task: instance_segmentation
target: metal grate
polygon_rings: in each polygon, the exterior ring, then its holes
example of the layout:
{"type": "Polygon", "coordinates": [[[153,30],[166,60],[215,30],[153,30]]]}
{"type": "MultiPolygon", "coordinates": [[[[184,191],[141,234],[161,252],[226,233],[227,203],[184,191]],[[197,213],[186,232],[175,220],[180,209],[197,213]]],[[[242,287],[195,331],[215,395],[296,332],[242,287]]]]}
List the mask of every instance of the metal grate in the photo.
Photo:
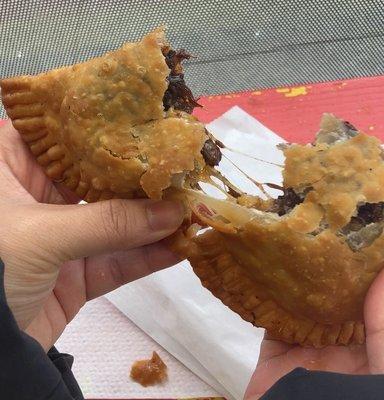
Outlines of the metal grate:
{"type": "MultiPolygon", "coordinates": [[[[168,36],[174,47],[182,47],[199,57],[189,62],[186,68],[187,80],[196,95],[213,94],[244,90],[382,74],[384,70],[383,56],[384,52],[384,1],[377,0],[194,0],[0,0],[0,78],[22,74],[33,74],[59,66],[75,63],[118,47],[126,41],[136,40],[156,26],[164,24],[168,27],[168,36]]],[[[0,117],[4,116],[4,111],[0,106],[0,117]]]]}

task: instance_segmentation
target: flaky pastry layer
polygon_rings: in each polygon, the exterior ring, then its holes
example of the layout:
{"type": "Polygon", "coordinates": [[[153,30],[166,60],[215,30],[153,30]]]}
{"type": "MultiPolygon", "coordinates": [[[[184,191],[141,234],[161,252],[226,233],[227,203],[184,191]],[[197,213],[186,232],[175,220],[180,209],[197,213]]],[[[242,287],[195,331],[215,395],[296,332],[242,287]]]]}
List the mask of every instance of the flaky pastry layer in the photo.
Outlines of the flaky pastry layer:
{"type": "Polygon", "coordinates": [[[384,245],[383,222],[368,224],[362,231],[371,230],[365,241],[351,246],[349,234],[343,230],[357,213],[360,204],[384,202],[383,177],[383,152],[377,139],[357,132],[353,136],[332,143],[316,142],[310,145],[291,145],[285,148],[286,160],[284,174],[284,187],[289,187],[303,193],[304,200],[285,215],[281,216],[267,211],[271,202],[254,199],[250,197],[240,197],[238,202],[213,199],[200,193],[191,191],[181,194],[190,205],[199,223],[212,229],[201,234],[194,228],[178,234],[173,247],[187,257],[205,287],[243,318],[257,326],[266,328],[269,334],[286,342],[319,347],[334,344],[364,343],[363,306],[366,294],[372,282],[384,265],[384,245]]]}
{"type": "MultiPolygon", "coordinates": [[[[179,232],[172,245],[187,255],[194,271],[200,279],[203,286],[245,320],[256,326],[265,328],[271,337],[289,343],[305,346],[322,347],[328,345],[335,345],[362,344],[365,340],[364,325],[361,317],[354,319],[346,319],[339,323],[329,323],[317,322],[309,312],[320,308],[320,302],[316,305],[307,303],[307,317],[295,310],[285,306],[286,299],[292,305],[295,301],[291,299],[293,282],[289,281],[274,285],[274,275],[280,273],[280,279],[289,279],[288,273],[274,268],[268,271],[264,271],[264,279],[255,279],[255,274],[259,274],[259,269],[247,259],[245,264],[241,264],[242,257],[238,257],[237,251],[232,251],[235,244],[224,234],[213,230],[191,239],[179,232]]],[[[299,297],[303,295],[303,288],[298,293],[292,292],[303,310],[299,297]]],[[[264,267],[268,264],[264,261],[259,263],[260,267],[264,262],[264,267]]],[[[251,252],[248,257],[252,257],[256,255],[251,252]]],[[[339,304],[338,297],[333,302],[339,304]]],[[[298,277],[296,284],[300,282],[298,277]]]]}
{"type": "Polygon", "coordinates": [[[125,44],[122,48],[83,63],[50,71],[36,76],[24,76],[1,80],[2,101],[13,124],[27,143],[40,164],[51,179],[62,182],[88,202],[116,197],[123,198],[146,197],[160,198],[164,189],[170,186],[175,176],[204,168],[204,161],[200,152],[207,138],[204,126],[189,114],[172,110],[164,111],[163,97],[168,85],[167,78],[170,72],[161,49],[167,45],[162,28],[145,36],[140,42],[125,44]]]}

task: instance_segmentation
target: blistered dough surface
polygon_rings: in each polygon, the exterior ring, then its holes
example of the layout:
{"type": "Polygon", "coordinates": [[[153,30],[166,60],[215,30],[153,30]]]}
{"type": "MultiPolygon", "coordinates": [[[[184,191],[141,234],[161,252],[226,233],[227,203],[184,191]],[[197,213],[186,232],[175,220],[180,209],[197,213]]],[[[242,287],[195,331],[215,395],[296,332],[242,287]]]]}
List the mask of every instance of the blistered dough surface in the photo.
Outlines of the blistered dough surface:
{"type": "Polygon", "coordinates": [[[3,104],[14,125],[28,144],[49,177],[57,181],[61,181],[87,201],[93,201],[114,197],[140,197],[149,196],[160,198],[163,190],[170,184],[173,174],[193,170],[197,164],[204,165],[200,153],[206,139],[203,125],[186,113],[164,112],[163,99],[169,72],[161,48],[166,44],[163,31],[159,29],[144,37],[140,42],[126,44],[118,50],[80,64],[51,71],[44,74],[6,79],[1,82],[3,104]],[[150,179],[156,169],[159,175],[150,179]]]}
{"type": "Polygon", "coordinates": [[[284,172],[284,187],[290,187],[298,191],[310,186],[313,190],[306,196],[306,201],[320,205],[323,209],[324,215],[329,226],[335,230],[345,226],[355,212],[359,202],[377,203],[384,200],[384,166],[380,144],[376,138],[361,133],[349,140],[330,145],[323,143],[303,146],[299,145],[290,146],[285,150],[286,162],[284,172]]]}
{"type": "Polygon", "coordinates": [[[364,343],[363,306],[366,294],[371,284],[384,265],[384,233],[378,228],[372,242],[360,249],[353,249],[348,245],[346,236],[340,231],[356,213],[358,205],[367,202],[377,203],[384,200],[384,168],[380,144],[377,139],[360,133],[351,138],[331,144],[323,143],[312,145],[293,145],[285,149],[286,163],[284,174],[284,187],[305,193],[304,201],[288,213],[280,217],[273,213],[265,212],[270,202],[246,196],[239,198],[237,204],[213,199],[191,192],[186,195],[194,213],[211,230],[200,235],[192,234],[179,235],[174,244],[179,251],[188,257],[195,272],[210,291],[246,320],[257,326],[266,328],[271,335],[286,342],[319,347],[331,344],[364,343]]]}

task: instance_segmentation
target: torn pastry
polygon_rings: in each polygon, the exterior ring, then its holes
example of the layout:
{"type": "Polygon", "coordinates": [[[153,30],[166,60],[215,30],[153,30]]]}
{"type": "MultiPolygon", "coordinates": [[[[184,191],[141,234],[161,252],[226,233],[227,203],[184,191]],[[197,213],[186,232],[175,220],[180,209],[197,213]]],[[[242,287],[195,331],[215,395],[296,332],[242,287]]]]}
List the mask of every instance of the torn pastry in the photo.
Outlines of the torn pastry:
{"type": "Polygon", "coordinates": [[[363,133],[328,114],[323,117],[320,131],[314,143],[306,145],[283,145],[286,158],[283,174],[283,194],[276,199],[265,200],[250,196],[240,196],[234,201],[212,199],[196,191],[183,193],[200,222],[209,229],[200,234],[195,225],[176,238],[174,246],[187,257],[203,285],[244,319],[259,327],[265,327],[270,335],[285,342],[318,347],[334,344],[364,343],[363,304],[368,288],[384,264],[384,168],[383,153],[379,140],[363,133]]]}
{"type": "Polygon", "coordinates": [[[56,181],[62,182],[82,198],[89,202],[116,197],[123,198],[136,198],[140,197],[161,198],[164,190],[171,186],[190,186],[212,166],[212,158],[206,163],[204,149],[209,138],[203,125],[190,114],[198,104],[185,82],[181,62],[190,57],[184,50],[176,51],[172,50],[166,40],[163,29],[157,29],[136,43],[128,43],[119,49],[77,65],[64,67],[34,76],[23,76],[1,80],[2,101],[9,117],[49,177],[56,181]]]}
{"type": "Polygon", "coordinates": [[[140,384],[145,387],[154,385],[162,383],[167,380],[167,366],[157,353],[154,351],[151,359],[145,360],[141,360],[135,361],[131,368],[130,377],[136,382],[140,384]]]}

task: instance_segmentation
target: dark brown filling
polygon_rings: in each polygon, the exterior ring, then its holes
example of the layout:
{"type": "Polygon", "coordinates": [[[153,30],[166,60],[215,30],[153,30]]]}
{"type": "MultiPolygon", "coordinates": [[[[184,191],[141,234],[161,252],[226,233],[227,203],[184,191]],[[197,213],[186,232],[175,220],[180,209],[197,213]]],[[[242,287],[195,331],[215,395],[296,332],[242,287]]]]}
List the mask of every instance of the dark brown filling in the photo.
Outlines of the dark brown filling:
{"type": "Polygon", "coordinates": [[[234,198],[236,199],[240,197],[241,197],[241,193],[237,192],[236,190],[231,187],[227,187],[226,189],[228,194],[234,198]]]}
{"type": "Polygon", "coordinates": [[[351,218],[351,220],[348,225],[343,228],[343,231],[346,232],[357,231],[369,224],[383,221],[384,217],[384,202],[377,203],[366,203],[359,206],[357,211],[357,215],[351,218]]]}
{"type": "Polygon", "coordinates": [[[167,65],[171,70],[168,78],[168,87],[164,94],[163,101],[165,112],[172,107],[177,110],[183,111],[192,114],[194,107],[201,107],[193,95],[191,91],[187,86],[185,81],[181,63],[192,56],[182,49],[176,51],[164,46],[162,50],[167,65]]]}
{"type": "MultiPolygon", "coordinates": [[[[352,217],[349,223],[341,231],[346,234],[357,231],[372,223],[376,223],[384,221],[384,202],[377,203],[365,203],[359,206],[357,210],[357,215],[352,217]]],[[[296,206],[304,201],[306,193],[298,194],[291,188],[282,188],[283,192],[283,195],[277,197],[268,211],[276,213],[280,216],[286,215],[288,213],[296,206]]]]}
{"type": "MultiPolygon", "coordinates": [[[[167,65],[171,70],[167,79],[168,81],[168,87],[163,96],[163,102],[164,110],[167,111],[172,107],[176,110],[184,111],[190,114],[192,113],[195,107],[201,107],[201,106],[194,97],[192,92],[186,84],[182,67],[182,62],[192,56],[182,49],[176,51],[164,46],[162,50],[167,65]]],[[[205,161],[210,166],[217,166],[221,160],[222,155],[218,144],[209,138],[205,143],[201,151],[205,161]]]]}
{"type": "Polygon", "coordinates": [[[221,151],[219,147],[212,139],[208,139],[204,144],[204,145],[201,151],[202,155],[203,155],[204,159],[208,165],[213,167],[219,165],[220,161],[221,161],[222,155],[221,151]]]}
{"type": "Polygon", "coordinates": [[[343,121],[343,123],[345,126],[349,131],[353,131],[357,132],[358,130],[357,128],[348,121],[343,121]]]}
{"type": "Polygon", "coordinates": [[[283,188],[283,195],[278,196],[274,201],[272,206],[269,211],[276,213],[280,216],[282,216],[290,212],[296,205],[301,204],[304,200],[304,195],[301,196],[295,192],[292,188],[283,188]]]}

